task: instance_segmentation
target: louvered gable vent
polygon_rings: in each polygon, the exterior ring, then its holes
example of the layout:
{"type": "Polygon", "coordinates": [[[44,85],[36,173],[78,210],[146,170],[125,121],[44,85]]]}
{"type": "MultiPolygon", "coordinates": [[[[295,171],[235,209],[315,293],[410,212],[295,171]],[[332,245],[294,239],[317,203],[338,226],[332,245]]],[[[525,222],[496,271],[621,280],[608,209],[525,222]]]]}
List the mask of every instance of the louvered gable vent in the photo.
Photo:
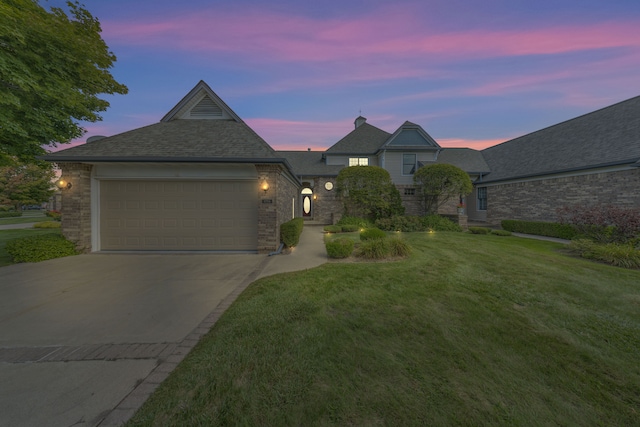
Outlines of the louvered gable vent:
{"type": "Polygon", "coordinates": [[[190,113],[190,117],[204,118],[205,117],[222,117],[223,113],[222,109],[208,96],[205,96],[200,102],[191,109],[190,113]]]}

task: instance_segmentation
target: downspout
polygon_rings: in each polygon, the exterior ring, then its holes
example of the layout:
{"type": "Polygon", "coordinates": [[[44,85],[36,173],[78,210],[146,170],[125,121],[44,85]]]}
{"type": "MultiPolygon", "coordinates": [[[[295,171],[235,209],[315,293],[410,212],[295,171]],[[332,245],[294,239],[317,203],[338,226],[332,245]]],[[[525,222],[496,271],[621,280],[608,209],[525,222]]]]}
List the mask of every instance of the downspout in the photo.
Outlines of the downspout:
{"type": "Polygon", "coordinates": [[[284,244],[285,243],[281,243],[277,251],[269,253],[268,256],[271,256],[280,254],[283,248],[284,244]]]}

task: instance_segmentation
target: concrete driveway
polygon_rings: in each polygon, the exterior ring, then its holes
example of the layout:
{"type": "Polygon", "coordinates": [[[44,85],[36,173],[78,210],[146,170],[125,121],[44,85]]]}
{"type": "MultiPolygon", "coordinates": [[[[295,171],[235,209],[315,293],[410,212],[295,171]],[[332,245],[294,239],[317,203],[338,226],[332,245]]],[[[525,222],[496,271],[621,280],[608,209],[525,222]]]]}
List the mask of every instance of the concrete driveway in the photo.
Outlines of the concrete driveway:
{"type": "Polygon", "coordinates": [[[127,419],[179,362],[243,288],[260,275],[269,258],[261,255],[217,255],[211,254],[175,255],[90,254],[31,264],[21,264],[0,268],[0,426],[71,426],[116,425],[127,419]]]}

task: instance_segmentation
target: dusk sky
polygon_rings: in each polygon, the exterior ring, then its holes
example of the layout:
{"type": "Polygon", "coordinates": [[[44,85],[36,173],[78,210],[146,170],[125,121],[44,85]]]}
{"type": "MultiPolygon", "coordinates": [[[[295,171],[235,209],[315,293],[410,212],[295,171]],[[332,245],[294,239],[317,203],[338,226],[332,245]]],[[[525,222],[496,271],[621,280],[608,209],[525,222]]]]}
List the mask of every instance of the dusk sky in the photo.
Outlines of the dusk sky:
{"type": "MultiPolygon", "coordinates": [[[[353,120],[362,113],[370,124],[392,133],[406,120],[419,124],[443,147],[485,148],[635,96],[640,95],[640,0],[525,0],[325,1],[309,2],[297,0],[247,1],[83,0],[84,5],[101,22],[104,40],[118,59],[111,73],[129,88],[129,95],[106,96],[111,105],[102,122],[85,124],[87,135],[112,135],[157,122],[201,80],[205,81],[237,114],[276,150],[326,149],[353,129],[353,120]]],[[[46,9],[64,2],[53,0],[40,2],[46,9]]]]}

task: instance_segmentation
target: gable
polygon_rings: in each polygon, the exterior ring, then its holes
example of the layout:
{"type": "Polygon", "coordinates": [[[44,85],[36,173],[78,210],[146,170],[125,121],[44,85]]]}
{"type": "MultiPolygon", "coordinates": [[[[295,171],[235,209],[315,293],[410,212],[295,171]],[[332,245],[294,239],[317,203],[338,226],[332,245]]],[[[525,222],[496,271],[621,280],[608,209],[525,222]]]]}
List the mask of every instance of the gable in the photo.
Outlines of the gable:
{"type": "Polygon", "coordinates": [[[429,151],[434,150],[438,150],[441,148],[434,139],[420,126],[407,121],[389,138],[381,148],[386,150],[393,149],[407,150],[408,149],[415,150],[428,149],[429,151]]]}
{"type": "Polygon", "coordinates": [[[165,122],[176,120],[230,120],[242,122],[240,118],[205,82],[201,81],[160,121],[165,122]]]}

